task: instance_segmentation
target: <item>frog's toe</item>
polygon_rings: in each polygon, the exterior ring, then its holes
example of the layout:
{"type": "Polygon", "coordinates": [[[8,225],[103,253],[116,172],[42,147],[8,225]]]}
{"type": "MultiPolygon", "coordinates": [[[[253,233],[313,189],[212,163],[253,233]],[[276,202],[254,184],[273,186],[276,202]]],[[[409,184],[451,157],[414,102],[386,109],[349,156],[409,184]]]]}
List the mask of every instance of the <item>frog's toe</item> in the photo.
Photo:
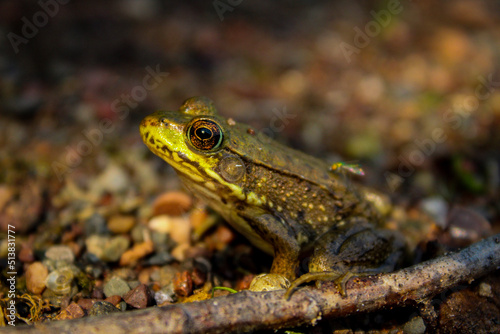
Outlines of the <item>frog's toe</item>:
{"type": "Polygon", "coordinates": [[[287,289],[290,285],[290,283],[288,279],[282,275],[273,273],[267,274],[262,274],[255,276],[250,284],[249,291],[270,291],[283,289],[287,289]]]}
{"type": "Polygon", "coordinates": [[[288,300],[296,289],[301,285],[305,283],[316,281],[317,286],[320,281],[333,281],[343,298],[347,296],[346,289],[346,284],[351,278],[356,277],[361,274],[357,274],[350,272],[340,273],[336,271],[330,271],[328,272],[313,272],[307,273],[301,276],[292,282],[286,293],[285,292],[284,298],[288,300]]]}

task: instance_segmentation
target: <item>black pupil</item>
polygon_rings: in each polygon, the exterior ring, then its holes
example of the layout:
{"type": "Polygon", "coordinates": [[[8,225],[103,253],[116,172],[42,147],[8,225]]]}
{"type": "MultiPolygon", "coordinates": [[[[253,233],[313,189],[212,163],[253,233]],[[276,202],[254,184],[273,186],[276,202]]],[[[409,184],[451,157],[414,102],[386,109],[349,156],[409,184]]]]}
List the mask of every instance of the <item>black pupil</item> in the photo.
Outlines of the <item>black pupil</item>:
{"type": "Polygon", "coordinates": [[[195,132],[197,137],[202,140],[209,139],[213,136],[213,135],[211,130],[207,128],[199,128],[198,130],[197,128],[195,132]]]}

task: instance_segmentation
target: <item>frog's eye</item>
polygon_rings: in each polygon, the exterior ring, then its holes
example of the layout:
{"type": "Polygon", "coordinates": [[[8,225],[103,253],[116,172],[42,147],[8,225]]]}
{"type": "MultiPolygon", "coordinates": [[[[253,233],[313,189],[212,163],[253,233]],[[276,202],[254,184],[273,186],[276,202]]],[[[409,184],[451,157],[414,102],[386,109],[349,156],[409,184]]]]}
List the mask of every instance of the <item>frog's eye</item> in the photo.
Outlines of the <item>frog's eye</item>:
{"type": "Polygon", "coordinates": [[[201,119],[193,122],[189,127],[187,133],[189,142],[197,149],[204,151],[212,151],[220,148],[223,141],[223,132],[221,127],[214,121],[201,119]]]}

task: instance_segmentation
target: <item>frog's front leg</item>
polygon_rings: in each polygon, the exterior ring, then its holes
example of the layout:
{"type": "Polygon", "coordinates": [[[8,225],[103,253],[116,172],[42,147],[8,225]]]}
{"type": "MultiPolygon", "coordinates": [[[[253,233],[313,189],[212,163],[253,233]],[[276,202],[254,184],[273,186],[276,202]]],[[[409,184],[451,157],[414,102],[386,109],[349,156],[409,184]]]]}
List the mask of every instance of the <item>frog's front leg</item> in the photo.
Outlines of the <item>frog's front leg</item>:
{"type": "Polygon", "coordinates": [[[289,285],[289,280],[295,279],[297,270],[299,263],[299,258],[300,246],[294,231],[289,227],[283,219],[269,214],[263,214],[254,218],[252,226],[255,230],[265,241],[273,246],[274,252],[274,259],[272,265],[270,274],[264,274],[256,276],[252,282],[249,289],[253,291],[271,290],[287,288],[289,285]]]}
{"type": "Polygon", "coordinates": [[[296,287],[305,282],[331,280],[335,281],[342,295],[346,294],[345,285],[349,279],[355,276],[392,271],[403,255],[404,242],[400,235],[393,231],[378,229],[362,218],[351,218],[333,230],[320,237],[315,246],[309,266],[309,273],[303,275],[293,282],[286,293],[287,299],[296,287]]]}

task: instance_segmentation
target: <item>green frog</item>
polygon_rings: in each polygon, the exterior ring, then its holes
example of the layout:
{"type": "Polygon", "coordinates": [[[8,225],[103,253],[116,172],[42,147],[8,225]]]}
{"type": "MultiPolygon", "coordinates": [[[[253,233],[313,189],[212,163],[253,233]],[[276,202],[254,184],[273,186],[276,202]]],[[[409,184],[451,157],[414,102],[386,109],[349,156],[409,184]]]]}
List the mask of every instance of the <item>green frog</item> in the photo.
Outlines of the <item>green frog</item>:
{"type": "Polygon", "coordinates": [[[332,167],[324,161],[283,145],[245,125],[218,115],[212,101],[203,97],[194,97],[185,101],[178,111],[158,111],[143,119],[140,128],[142,139],[149,149],[172,166],[186,187],[222,215],[224,219],[256,246],[274,256],[270,273],[256,277],[250,286],[252,290],[292,289],[304,282],[328,279],[336,281],[341,287],[341,292],[345,292],[345,281],[354,275],[392,270],[401,257],[403,244],[397,232],[381,229],[388,204],[373,191],[352,182],[341,169],[332,167]],[[309,259],[308,272],[297,279],[301,259],[309,259]]]}

